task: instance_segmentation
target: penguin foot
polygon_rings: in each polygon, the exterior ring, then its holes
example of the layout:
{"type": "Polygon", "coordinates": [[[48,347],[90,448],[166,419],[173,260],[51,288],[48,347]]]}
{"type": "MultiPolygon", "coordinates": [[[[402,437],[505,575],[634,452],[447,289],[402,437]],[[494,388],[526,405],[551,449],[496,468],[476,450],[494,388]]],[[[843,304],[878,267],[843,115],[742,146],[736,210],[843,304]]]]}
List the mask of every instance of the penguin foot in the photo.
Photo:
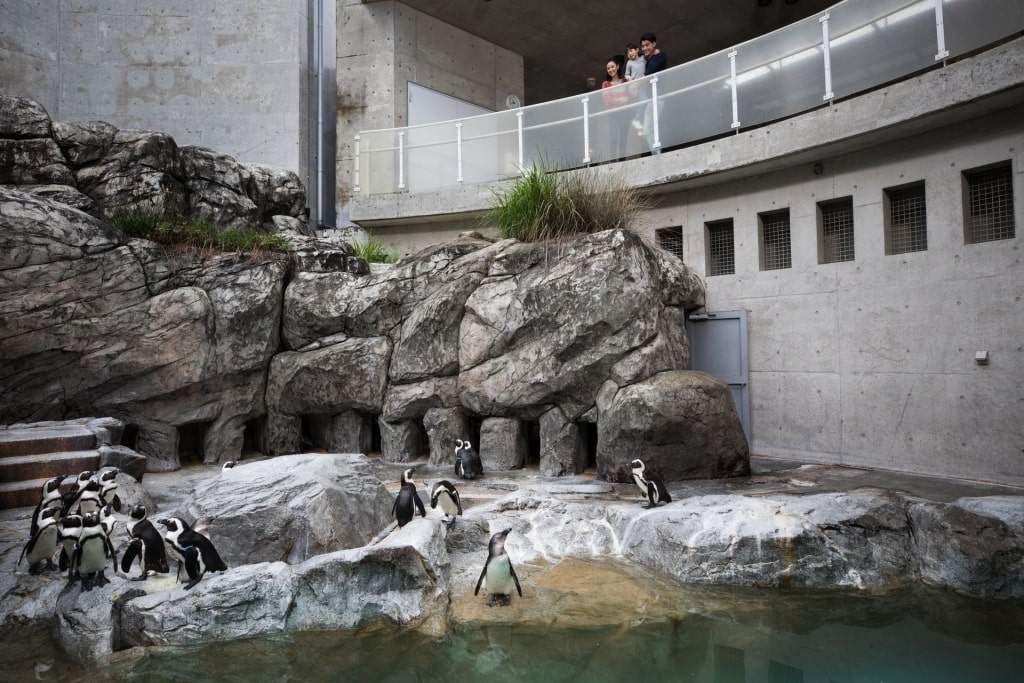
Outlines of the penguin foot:
{"type": "Polygon", "coordinates": [[[487,604],[488,607],[492,607],[496,605],[505,606],[509,606],[511,601],[509,595],[492,594],[487,604]]]}
{"type": "Polygon", "coordinates": [[[144,574],[143,575],[136,577],[132,577],[128,580],[135,581],[143,581],[147,580],[148,576],[144,574]]]}
{"type": "Polygon", "coordinates": [[[197,579],[190,580],[184,587],[185,590],[189,590],[194,587],[199,583],[200,579],[201,578],[195,578],[197,579]]]}

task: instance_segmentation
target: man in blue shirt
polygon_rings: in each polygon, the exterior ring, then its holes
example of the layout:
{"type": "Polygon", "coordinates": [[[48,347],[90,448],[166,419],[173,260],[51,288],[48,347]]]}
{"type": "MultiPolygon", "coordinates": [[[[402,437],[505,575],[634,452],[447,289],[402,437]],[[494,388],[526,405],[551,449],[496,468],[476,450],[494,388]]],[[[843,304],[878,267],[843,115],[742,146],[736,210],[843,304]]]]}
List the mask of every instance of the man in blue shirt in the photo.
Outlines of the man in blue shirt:
{"type": "MultiPolygon", "coordinates": [[[[646,60],[645,71],[645,77],[654,74],[667,68],[668,64],[667,57],[657,46],[656,36],[652,33],[644,33],[641,37],[641,50],[646,60]]],[[[655,139],[654,122],[655,115],[654,108],[648,103],[644,113],[643,132],[652,155],[660,154],[660,140],[655,139]]],[[[657,113],[660,114],[663,105],[663,101],[657,101],[657,113]]]]}

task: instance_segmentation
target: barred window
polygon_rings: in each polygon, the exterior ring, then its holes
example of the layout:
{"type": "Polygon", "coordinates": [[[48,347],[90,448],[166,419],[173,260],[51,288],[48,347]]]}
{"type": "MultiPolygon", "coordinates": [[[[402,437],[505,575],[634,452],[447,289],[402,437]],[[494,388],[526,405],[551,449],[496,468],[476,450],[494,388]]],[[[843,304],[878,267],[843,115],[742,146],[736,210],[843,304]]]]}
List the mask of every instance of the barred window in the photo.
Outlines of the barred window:
{"type": "Polygon", "coordinates": [[[656,229],[656,240],[659,247],[675,255],[681,260],[683,259],[683,235],[681,226],[656,229]]]}
{"type": "Polygon", "coordinates": [[[819,234],[819,263],[833,263],[855,260],[853,201],[850,197],[818,204],[819,234]]]}
{"type": "Polygon", "coordinates": [[[792,267],[792,259],[790,233],[790,222],[789,209],[759,215],[761,238],[761,260],[762,270],[786,269],[792,267]]]}
{"type": "Polygon", "coordinates": [[[735,274],[735,253],[733,219],[705,223],[705,233],[707,272],[708,276],[726,275],[735,274]]]}
{"type": "Polygon", "coordinates": [[[884,190],[886,207],[885,228],[886,254],[890,255],[921,251],[928,249],[925,195],[925,184],[921,182],[908,186],[884,190]]]}
{"type": "Polygon", "coordinates": [[[965,217],[965,243],[976,243],[1015,238],[1015,230],[1013,208],[1013,188],[1012,171],[1010,161],[995,166],[963,172],[966,186],[965,217]]]}

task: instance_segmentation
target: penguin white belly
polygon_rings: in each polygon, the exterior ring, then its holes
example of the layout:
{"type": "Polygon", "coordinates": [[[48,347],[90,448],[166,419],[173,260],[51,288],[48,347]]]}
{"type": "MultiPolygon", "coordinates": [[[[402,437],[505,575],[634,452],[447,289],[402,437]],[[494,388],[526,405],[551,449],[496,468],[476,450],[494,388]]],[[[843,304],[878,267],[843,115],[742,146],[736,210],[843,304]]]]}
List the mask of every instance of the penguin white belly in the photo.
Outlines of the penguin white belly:
{"type": "Polygon", "coordinates": [[[443,513],[448,516],[456,516],[458,513],[458,508],[451,496],[446,492],[442,492],[438,497],[438,503],[443,513]]]}
{"type": "Polygon", "coordinates": [[[487,591],[492,594],[505,595],[511,595],[514,589],[514,583],[511,574],[511,564],[507,555],[503,555],[488,562],[486,570],[486,581],[487,591]]]}
{"type": "Polygon", "coordinates": [[[56,524],[51,524],[37,532],[37,536],[31,551],[26,555],[30,566],[34,565],[47,559],[51,559],[58,549],[58,530],[56,524]]]}
{"type": "Polygon", "coordinates": [[[104,570],[107,562],[106,549],[103,537],[99,536],[92,536],[80,542],[80,555],[78,565],[79,572],[83,574],[90,574],[104,570]]]}

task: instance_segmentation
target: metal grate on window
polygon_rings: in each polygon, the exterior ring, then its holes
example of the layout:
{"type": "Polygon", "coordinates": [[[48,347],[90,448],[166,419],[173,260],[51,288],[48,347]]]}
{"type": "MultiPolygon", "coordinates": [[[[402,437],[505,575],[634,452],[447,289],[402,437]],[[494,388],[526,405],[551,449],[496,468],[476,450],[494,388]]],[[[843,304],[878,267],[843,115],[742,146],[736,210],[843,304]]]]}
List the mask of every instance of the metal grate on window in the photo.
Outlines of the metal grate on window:
{"type": "Polygon", "coordinates": [[[1015,238],[1015,229],[1013,211],[1013,195],[1011,166],[1007,163],[993,168],[964,174],[968,185],[967,228],[968,243],[976,243],[1015,238]]]}
{"type": "Polygon", "coordinates": [[[735,254],[733,224],[732,219],[706,224],[707,246],[707,260],[708,276],[726,275],[735,274],[735,254]]]}
{"type": "Polygon", "coordinates": [[[854,240],[853,204],[852,199],[846,199],[819,204],[819,208],[821,220],[821,263],[834,263],[854,260],[855,255],[854,240]]]}
{"type": "Polygon", "coordinates": [[[783,269],[792,267],[792,261],[789,212],[787,210],[759,216],[761,220],[763,255],[763,270],[783,269]]]}
{"type": "Polygon", "coordinates": [[[889,226],[890,245],[889,254],[897,254],[928,250],[925,196],[925,186],[921,184],[910,187],[891,190],[886,190],[889,202],[889,226]]]}
{"type": "Polygon", "coordinates": [[[681,226],[675,227],[656,229],[656,240],[659,247],[675,255],[681,260],[683,259],[683,236],[681,226]]]}

